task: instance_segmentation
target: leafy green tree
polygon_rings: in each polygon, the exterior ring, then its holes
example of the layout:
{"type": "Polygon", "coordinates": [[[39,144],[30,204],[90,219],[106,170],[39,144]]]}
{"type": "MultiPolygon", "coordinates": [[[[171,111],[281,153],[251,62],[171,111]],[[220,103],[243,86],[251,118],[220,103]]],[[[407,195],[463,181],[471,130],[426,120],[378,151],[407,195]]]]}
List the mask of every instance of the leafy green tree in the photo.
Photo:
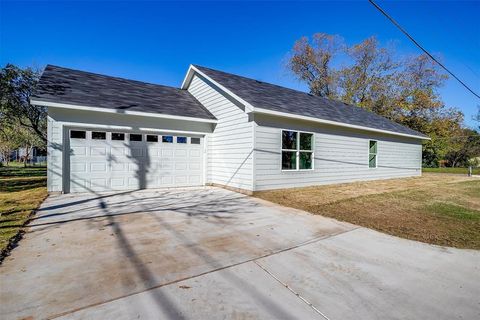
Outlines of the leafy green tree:
{"type": "Polygon", "coordinates": [[[2,125],[9,124],[14,126],[17,124],[32,131],[35,134],[45,143],[47,142],[46,127],[46,117],[47,113],[46,108],[34,106],[30,105],[30,97],[39,79],[40,71],[30,68],[22,69],[11,64],[8,64],[0,69],[0,122],[2,125]]]}

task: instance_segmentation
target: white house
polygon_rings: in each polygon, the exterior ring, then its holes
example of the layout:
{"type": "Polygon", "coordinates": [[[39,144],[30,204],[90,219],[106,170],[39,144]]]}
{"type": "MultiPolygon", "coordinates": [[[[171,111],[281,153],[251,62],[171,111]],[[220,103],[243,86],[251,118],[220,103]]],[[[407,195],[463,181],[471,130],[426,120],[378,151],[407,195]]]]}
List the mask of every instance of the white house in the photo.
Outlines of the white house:
{"type": "Polygon", "coordinates": [[[218,185],[246,192],[274,189],[421,175],[422,141],[429,137],[360,108],[263,82],[195,65],[190,66],[180,89],[63,68],[49,65],[44,71],[35,94],[31,98],[31,104],[48,107],[48,191],[53,192],[94,192],[151,188],[218,185]]]}

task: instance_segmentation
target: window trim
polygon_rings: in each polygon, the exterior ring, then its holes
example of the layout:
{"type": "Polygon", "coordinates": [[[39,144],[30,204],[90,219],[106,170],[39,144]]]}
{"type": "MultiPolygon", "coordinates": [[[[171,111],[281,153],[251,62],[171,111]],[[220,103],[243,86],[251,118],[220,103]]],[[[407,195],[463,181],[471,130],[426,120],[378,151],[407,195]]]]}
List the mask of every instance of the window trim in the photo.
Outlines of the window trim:
{"type": "Polygon", "coordinates": [[[367,164],[369,169],[377,169],[378,167],[378,156],[379,152],[378,148],[379,144],[378,145],[378,140],[370,139],[368,140],[367,157],[367,164]],[[376,147],[377,149],[375,155],[375,167],[370,167],[370,142],[372,142],[372,141],[376,143],[376,147]]]}
{"type": "Polygon", "coordinates": [[[285,172],[314,171],[315,169],[315,133],[313,132],[289,129],[280,129],[280,166],[281,172],[285,172]],[[285,131],[296,132],[297,136],[297,143],[296,149],[283,149],[283,132],[285,131]],[[282,169],[282,161],[283,151],[290,152],[296,152],[296,169],[282,169]],[[312,134],[312,150],[300,150],[300,133],[312,134]],[[312,167],[309,169],[300,169],[300,152],[307,152],[312,154],[312,167]]]}

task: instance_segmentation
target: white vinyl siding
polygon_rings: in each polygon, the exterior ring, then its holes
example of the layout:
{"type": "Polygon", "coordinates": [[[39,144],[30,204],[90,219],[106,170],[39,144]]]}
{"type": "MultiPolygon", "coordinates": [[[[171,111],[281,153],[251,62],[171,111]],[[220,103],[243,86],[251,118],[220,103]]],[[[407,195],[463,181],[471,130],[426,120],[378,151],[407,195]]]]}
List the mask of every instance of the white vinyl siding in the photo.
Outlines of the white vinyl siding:
{"type": "Polygon", "coordinates": [[[62,124],[56,121],[49,115],[47,118],[47,136],[48,140],[47,149],[47,190],[50,192],[62,192],[63,190],[62,174],[63,170],[63,134],[63,129],[62,124]]]}
{"type": "MultiPolygon", "coordinates": [[[[69,148],[69,137],[68,130],[78,128],[82,130],[126,132],[134,131],[160,135],[164,133],[177,136],[190,136],[207,137],[213,130],[213,125],[208,123],[166,119],[153,117],[89,111],[65,109],[50,107],[48,110],[47,132],[48,138],[47,157],[47,190],[50,192],[68,192],[70,183],[69,162],[69,154],[62,151],[69,148]],[[175,131],[185,131],[189,133],[176,133],[175,131]]],[[[128,135],[126,135],[124,143],[128,143],[128,135]]],[[[206,180],[202,177],[202,181],[206,180]]],[[[205,152],[202,147],[202,152],[205,152]]]]}
{"type": "Polygon", "coordinates": [[[253,126],[241,106],[236,104],[217,88],[195,74],[188,87],[188,91],[201,103],[217,118],[218,122],[213,133],[208,137],[207,144],[207,182],[237,188],[249,190],[253,190],[253,126]]]}
{"type": "Polygon", "coordinates": [[[421,175],[421,141],[417,140],[390,136],[353,130],[345,130],[337,127],[317,125],[293,120],[277,120],[272,117],[268,120],[255,118],[256,122],[255,129],[255,190],[262,190],[310,186],[315,185],[341,183],[356,181],[414,176],[421,175]],[[295,130],[305,130],[314,133],[314,170],[304,171],[281,171],[281,134],[282,129],[295,130]],[[369,141],[372,137],[377,142],[377,166],[376,170],[371,170],[368,165],[369,151],[369,141]]]}

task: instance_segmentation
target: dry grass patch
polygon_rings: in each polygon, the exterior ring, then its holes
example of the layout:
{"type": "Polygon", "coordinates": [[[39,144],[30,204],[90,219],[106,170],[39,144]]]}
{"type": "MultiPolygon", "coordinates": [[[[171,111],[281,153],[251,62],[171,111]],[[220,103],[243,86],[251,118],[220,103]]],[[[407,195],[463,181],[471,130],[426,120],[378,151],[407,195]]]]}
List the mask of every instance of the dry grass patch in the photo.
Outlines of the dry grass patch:
{"type": "Polygon", "coordinates": [[[393,235],[419,241],[440,245],[467,248],[480,249],[480,179],[449,175],[431,174],[426,174],[422,177],[365,182],[304,188],[257,192],[255,196],[287,206],[334,218],[381,231],[393,235]]]}

